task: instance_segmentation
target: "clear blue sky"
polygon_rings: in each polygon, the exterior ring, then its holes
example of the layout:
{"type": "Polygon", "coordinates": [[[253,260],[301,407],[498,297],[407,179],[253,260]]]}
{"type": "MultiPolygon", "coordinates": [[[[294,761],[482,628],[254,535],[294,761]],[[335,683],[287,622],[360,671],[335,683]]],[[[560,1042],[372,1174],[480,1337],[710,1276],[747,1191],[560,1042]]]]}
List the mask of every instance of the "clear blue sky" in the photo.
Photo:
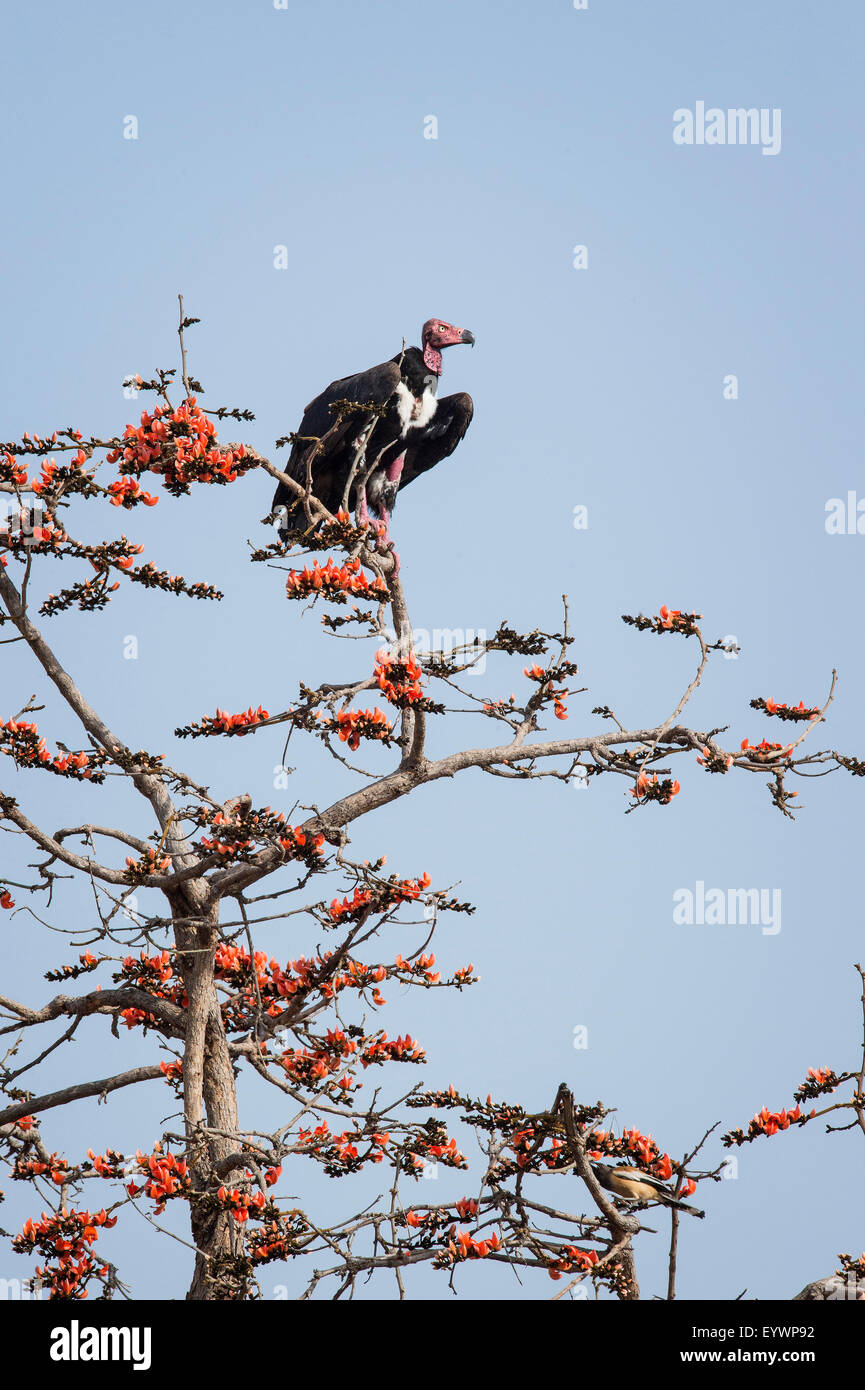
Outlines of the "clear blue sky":
{"type": "MultiPolygon", "coordinates": [[[[49,4],[4,16],[1,437],[67,425],[111,434],[141,409],[122,397],[122,377],[174,362],[177,290],[201,322],[190,342],[208,404],[248,405],[258,416],[244,436],[266,454],[326,382],[391,356],[433,314],[473,329],[478,346],[446,354],[443,387],[473,394],[476,420],[456,455],[402,497],[395,527],[416,627],[555,626],[568,593],[585,696],[572,699],[569,730],[592,731],[591,706],[608,703],[632,727],[669,714],[693,668],[692,646],[634,634],[618,615],[669,605],[703,612],[709,637],[736,635],[742,656],[714,662],[688,716],[695,728],[730,723],[730,746],[774,729],[747,705],[757,695],[821,704],[837,665],[838,695],[820,744],[862,754],[861,588],[865,537],[826,535],[825,502],[864,487],[861,446],[862,323],[861,6],[733,0],[722,7],[677,3],[469,0],[298,3],[49,4]],[[674,145],[672,112],[696,105],[781,109],[782,149],[674,145]],[[588,269],[572,268],[574,245],[588,247],[588,269]],[[572,527],[577,504],[589,507],[588,530],[572,527]],[[721,393],[728,373],[738,376],[738,400],[721,393]],[[123,139],[125,117],[138,118],[138,140],[123,139]],[[288,247],[289,269],[273,268],[277,245],[288,247]],[[438,139],[423,139],[426,116],[438,117],[438,139]]],[[[472,773],[375,815],[353,831],[353,850],[460,887],[479,912],[444,923],[434,949],[447,969],[472,960],[484,980],[469,994],[400,997],[382,1020],[391,1034],[409,1028],[429,1050],[422,1081],[545,1107],[563,1078],[583,1101],[601,1099],[675,1155],[715,1123],[744,1126],[759,1105],[783,1106],[809,1065],[853,1066],[862,1041],[854,960],[861,960],[861,784],[841,777],[797,784],[804,809],[793,824],[772,808],[761,777],[708,778],[689,757],[676,767],[683,791],[672,806],[626,817],[623,779],[603,779],[584,792],[549,781],[513,786],[472,773]],[[672,894],[696,884],[782,889],[782,931],[673,925],[672,894]],[[572,1049],[575,1026],[589,1027],[589,1049],[572,1049]]],[[[261,544],[272,485],[259,475],[122,519],[161,567],[220,584],[221,606],[126,595],[104,615],[56,620],[49,631],[83,688],[132,744],[163,750],[225,796],[249,789],[257,803],[327,802],[347,779],[317,746],[298,753],[291,794],[272,791],[280,734],[219,746],[177,745],[170,729],[216,706],[284,708],[298,684],[345,674],[364,652],[323,639],[316,617],[286,606],[280,575],[248,564],[247,538],[261,544]],[[139,638],[139,660],[121,656],[128,634],[139,638]]],[[[862,1162],[851,1135],[828,1139],[814,1127],[742,1150],[737,1180],[700,1191],[709,1219],[682,1231],[681,1295],[692,1298],[787,1297],[865,1245],[862,1198],[825,1181],[827,1165],[862,1162]]],[[[50,1148],[149,1147],[173,1098],[159,1087],[44,1120],[50,1148]]],[[[145,1228],[129,1224],[105,1244],[139,1297],[182,1295],[186,1276],[145,1228]]],[[[105,1026],[94,1022],[43,1074],[43,1088],[153,1057],[136,1038],[107,1050],[105,1026]]],[[[5,992],[43,1001],[46,936],[21,916],[1,924],[5,992]]],[[[82,814],[82,793],[3,769],[2,782],[34,817],[59,826],[82,814]]],[[[465,1296],[549,1297],[550,1284],[472,1268],[458,1282],[465,1296]]],[[[0,649],[3,718],[42,687],[18,647],[0,649]]],[[[665,1236],[638,1243],[644,1294],[663,1292],[665,1236]]],[[[317,1182],[310,1191],[318,1215],[355,1209],[357,1191],[317,1182]]],[[[284,924],[262,932],[260,945],[284,960],[310,945],[284,924]]],[[[249,1091],[247,1123],[274,1127],[273,1092],[249,1091]]],[[[88,799],[87,815],[129,817],[128,801],[88,799]]],[[[483,688],[504,695],[522,678],[491,666],[483,688]]],[[[74,726],[50,699],[44,727],[68,740],[74,726]]],[[[448,1298],[444,1281],[422,1272],[415,1291],[448,1298]]],[[[472,731],[432,732],[436,754],[472,731]]],[[[16,1187],[3,1211],[7,1227],[24,1209],[16,1187]]],[[[284,1187],[306,1201],[306,1168],[284,1187]]],[[[86,899],[69,892],[69,910],[85,919],[86,899]]],[[[3,1255],[0,1277],[25,1265],[3,1255]]],[[[442,1198],[467,1186],[441,1179],[442,1198]]]]}

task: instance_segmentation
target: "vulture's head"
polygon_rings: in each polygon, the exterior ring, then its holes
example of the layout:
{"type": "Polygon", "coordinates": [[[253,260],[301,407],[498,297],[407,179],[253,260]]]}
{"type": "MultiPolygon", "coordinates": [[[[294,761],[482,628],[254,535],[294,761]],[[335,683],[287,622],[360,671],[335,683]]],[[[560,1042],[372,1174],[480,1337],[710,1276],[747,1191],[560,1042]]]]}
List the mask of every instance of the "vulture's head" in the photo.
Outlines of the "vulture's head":
{"type": "Polygon", "coordinates": [[[441,352],[444,348],[461,343],[474,345],[475,337],[469,330],[459,328],[442,320],[434,318],[426,321],[422,330],[422,340],[424,361],[429,370],[437,375],[441,375],[442,365],[441,352]]]}

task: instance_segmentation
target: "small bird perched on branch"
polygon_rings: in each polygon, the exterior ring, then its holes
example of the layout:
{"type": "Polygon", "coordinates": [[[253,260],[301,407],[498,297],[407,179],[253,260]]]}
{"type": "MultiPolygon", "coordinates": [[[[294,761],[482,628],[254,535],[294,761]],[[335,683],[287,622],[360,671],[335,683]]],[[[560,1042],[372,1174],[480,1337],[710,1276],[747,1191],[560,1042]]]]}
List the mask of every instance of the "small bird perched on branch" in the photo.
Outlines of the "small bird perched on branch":
{"type": "MultiPolygon", "coordinates": [[[[383,540],[389,541],[388,526],[398,491],[451,454],[463,437],[472,419],[473,403],[469,394],[461,393],[438,399],[436,393],[442,370],[442,350],[457,344],[474,344],[474,334],[433,317],[422,326],[422,347],[406,347],[389,361],[332,383],[307,405],[284,472],[303,487],[310,481],[312,494],[333,514],[343,505],[356,510],[361,523],[377,517],[383,540]]],[[[297,525],[304,529],[302,502],[281,482],[273,498],[273,511],[283,540],[297,525]]]]}
{"type": "Polygon", "coordinates": [[[705,1212],[679,1200],[661,1180],[644,1171],[632,1166],[624,1165],[613,1168],[600,1162],[590,1161],[590,1166],[601,1187],[627,1200],[644,1202],[657,1201],[701,1218],[705,1218],[705,1212]]]}

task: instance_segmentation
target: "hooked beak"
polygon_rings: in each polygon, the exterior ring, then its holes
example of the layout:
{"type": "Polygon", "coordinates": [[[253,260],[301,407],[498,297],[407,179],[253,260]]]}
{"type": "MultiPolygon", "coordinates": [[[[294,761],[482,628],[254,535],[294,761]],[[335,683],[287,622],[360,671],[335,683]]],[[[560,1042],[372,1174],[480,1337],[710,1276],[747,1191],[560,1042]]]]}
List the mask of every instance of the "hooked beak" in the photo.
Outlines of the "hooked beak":
{"type": "Polygon", "coordinates": [[[461,331],[460,340],[461,344],[471,344],[473,347],[475,343],[475,338],[472,332],[466,329],[461,331]]]}

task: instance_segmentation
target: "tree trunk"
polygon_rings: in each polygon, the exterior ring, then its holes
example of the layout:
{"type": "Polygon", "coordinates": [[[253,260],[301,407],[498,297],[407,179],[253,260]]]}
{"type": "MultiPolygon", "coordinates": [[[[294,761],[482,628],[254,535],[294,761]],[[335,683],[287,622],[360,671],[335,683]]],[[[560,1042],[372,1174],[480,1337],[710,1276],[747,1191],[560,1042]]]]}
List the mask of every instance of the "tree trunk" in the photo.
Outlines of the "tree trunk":
{"type": "Polygon", "coordinates": [[[197,1250],[193,1278],[187,1294],[187,1300],[235,1300],[247,1297],[249,1283],[242,1268],[238,1268],[234,1259],[235,1225],[229,1213],[216,1204],[216,1191],[223,1181],[230,1181],[230,1174],[217,1176],[219,1162],[238,1150],[237,1134],[239,1125],[235,1079],[227,1044],[214,977],[214,955],[218,932],[218,907],[211,903],[194,926],[187,921],[176,924],[178,959],[188,999],[186,1044],[184,1054],[184,1117],[192,1186],[195,1194],[190,1201],[191,1232],[197,1250]]]}

